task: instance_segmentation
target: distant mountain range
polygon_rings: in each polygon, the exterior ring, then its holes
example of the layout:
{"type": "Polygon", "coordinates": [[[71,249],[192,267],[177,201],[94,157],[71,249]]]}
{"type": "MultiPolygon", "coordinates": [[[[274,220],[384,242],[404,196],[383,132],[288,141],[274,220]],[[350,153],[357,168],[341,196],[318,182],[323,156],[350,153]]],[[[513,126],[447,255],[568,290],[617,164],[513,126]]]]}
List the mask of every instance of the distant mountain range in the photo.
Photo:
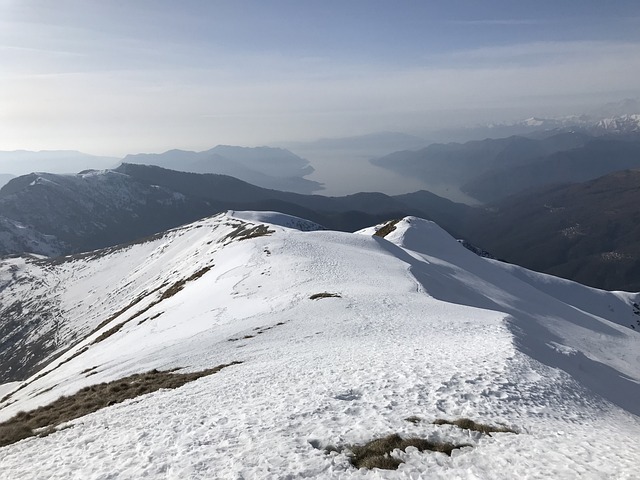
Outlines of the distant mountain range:
{"type": "Polygon", "coordinates": [[[0,186],[4,185],[13,177],[34,172],[43,172],[60,174],[75,173],[86,170],[98,170],[116,168],[121,162],[154,165],[175,170],[197,173],[213,173],[233,176],[261,187],[307,194],[323,189],[322,183],[304,178],[315,170],[308,161],[282,148],[260,147],[253,148],[220,145],[209,150],[201,152],[178,150],[171,150],[161,154],[139,154],[127,155],[124,160],[114,157],[95,156],[75,151],[12,151],[0,152],[0,186]]]}
{"type": "Polygon", "coordinates": [[[468,226],[468,238],[475,244],[481,246],[500,258],[538,271],[542,271],[601,288],[640,291],[640,170],[628,170],[612,173],[588,182],[543,188],[524,194],[513,196],[492,205],[488,217],[479,218],[473,226],[468,226]]]}
{"type": "Polygon", "coordinates": [[[393,197],[377,193],[363,193],[342,197],[307,195],[265,189],[225,175],[201,174],[174,171],[158,167],[125,163],[113,170],[84,172],[76,175],[30,174],[12,180],[0,190],[0,213],[7,220],[0,224],[0,239],[8,239],[0,245],[0,254],[29,252],[47,255],[75,253],[127,242],[228,209],[276,210],[310,219],[329,228],[352,231],[374,223],[407,214],[418,214],[438,221],[447,228],[456,231],[451,219],[458,223],[473,211],[470,207],[452,202],[427,192],[393,197]],[[16,236],[16,224],[27,225],[48,241],[28,235],[16,236]]]}
{"type": "Polygon", "coordinates": [[[467,248],[537,270],[577,280],[584,284],[611,289],[640,290],[640,190],[640,171],[616,172],[589,182],[542,188],[493,203],[487,208],[476,208],[453,202],[425,191],[393,196],[376,193],[362,193],[341,197],[306,195],[264,189],[228,176],[179,172],[152,166],[124,164],[114,170],[81,173],[77,175],[32,174],[14,179],[0,190],[0,254],[35,253],[50,256],[76,253],[128,242],[228,209],[272,210],[307,218],[330,229],[353,231],[368,225],[407,215],[418,215],[432,219],[457,238],[464,239],[467,248]]]}
{"type": "Polygon", "coordinates": [[[439,142],[460,142],[490,138],[501,138],[515,135],[524,136],[534,136],[544,132],[562,132],[577,131],[593,135],[621,134],[636,133],[640,131],[640,102],[636,99],[626,99],[619,102],[610,103],[581,114],[556,117],[547,117],[533,116],[525,119],[509,122],[489,123],[463,127],[442,129],[432,134],[429,138],[434,138],[439,142]]]}
{"type": "Polygon", "coordinates": [[[581,182],[594,179],[608,173],[631,168],[640,168],[640,137],[634,141],[623,141],[604,136],[590,141],[581,146],[536,157],[523,164],[506,165],[495,169],[473,179],[462,186],[462,190],[468,194],[483,201],[491,202],[532,189],[549,185],[581,182]]]}
{"type": "Polygon", "coordinates": [[[421,150],[397,152],[371,161],[371,163],[411,178],[420,178],[426,182],[454,185],[467,194],[483,202],[497,201],[518,192],[551,184],[586,181],[614,171],[631,168],[640,168],[640,134],[619,136],[606,136],[596,137],[582,132],[563,132],[539,136],[535,138],[516,136],[463,143],[433,144],[421,150]]]}
{"type": "Polygon", "coordinates": [[[308,194],[322,189],[322,184],[303,178],[314,171],[308,161],[285,149],[268,147],[257,147],[253,148],[221,145],[206,151],[198,152],[179,150],[173,150],[160,154],[144,154],[128,155],[123,159],[123,163],[153,165],[169,169],[194,173],[212,173],[232,176],[261,187],[285,191],[308,194]]]}
{"type": "Polygon", "coordinates": [[[400,150],[413,149],[421,148],[427,146],[430,142],[424,138],[398,132],[379,132],[363,135],[358,135],[346,137],[330,138],[324,138],[312,141],[304,142],[287,142],[283,143],[286,147],[294,150],[309,151],[322,151],[326,152],[337,151],[341,152],[348,151],[354,151],[359,152],[363,155],[370,155],[374,156],[383,153],[389,153],[400,150]]]}
{"type": "MultiPolygon", "coordinates": [[[[638,172],[630,169],[640,169],[640,135],[609,135],[597,137],[581,132],[547,132],[534,138],[517,136],[455,144],[433,144],[420,150],[397,152],[371,162],[413,178],[456,185],[467,193],[488,203],[476,208],[447,200],[425,190],[407,194],[360,193],[337,197],[304,194],[260,187],[227,175],[187,172],[127,162],[112,170],[86,171],[73,175],[34,173],[11,179],[0,191],[0,255],[30,253],[51,256],[76,253],[128,242],[225,210],[272,210],[309,219],[330,229],[352,231],[389,219],[412,215],[434,220],[453,235],[468,242],[466,246],[523,266],[602,288],[640,290],[640,233],[637,229],[640,199],[638,172]]],[[[222,165],[266,178],[267,164],[272,165],[270,179],[284,179],[287,172],[298,172],[297,185],[307,182],[303,177],[311,168],[306,160],[282,149],[217,147],[204,153],[173,151],[158,155],[134,155],[127,158],[141,162],[145,160],[197,170],[222,165]]]]}
{"type": "Polygon", "coordinates": [[[586,115],[561,117],[559,118],[539,118],[533,117],[510,125],[516,127],[530,127],[536,130],[551,130],[582,131],[594,135],[625,134],[637,133],[640,132],[640,114],[634,113],[608,117],[596,118],[586,115]]]}
{"type": "Polygon", "coordinates": [[[0,151],[0,183],[3,179],[8,180],[5,175],[15,176],[28,174],[33,172],[64,173],[75,173],[88,169],[104,169],[116,167],[120,161],[117,157],[91,155],[76,151],[67,150],[35,151],[19,150],[15,151],[0,151]]]}

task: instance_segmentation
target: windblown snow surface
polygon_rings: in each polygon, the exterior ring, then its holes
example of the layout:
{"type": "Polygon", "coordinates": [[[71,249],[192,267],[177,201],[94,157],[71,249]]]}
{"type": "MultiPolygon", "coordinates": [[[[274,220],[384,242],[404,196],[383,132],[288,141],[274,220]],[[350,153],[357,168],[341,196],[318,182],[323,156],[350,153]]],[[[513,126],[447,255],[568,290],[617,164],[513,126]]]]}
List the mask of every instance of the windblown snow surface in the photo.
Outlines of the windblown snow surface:
{"type": "Polygon", "coordinates": [[[38,375],[0,387],[0,393],[13,392],[0,408],[0,421],[91,385],[155,368],[194,371],[234,361],[242,362],[173,390],[163,390],[117,404],[70,422],[69,427],[43,438],[30,438],[0,449],[0,477],[4,479],[165,479],[425,478],[464,479],[558,478],[639,479],[640,437],[640,334],[629,326],[636,321],[632,306],[638,294],[602,291],[475,256],[433,223],[413,217],[403,218],[385,238],[372,235],[380,226],[352,234],[317,230],[310,222],[274,213],[230,212],[171,231],[142,243],[46,263],[14,258],[1,266],[12,271],[0,292],[1,303],[33,295],[25,278],[41,278],[39,294],[63,320],[47,327],[55,333],[54,354],[38,375]],[[409,449],[393,453],[404,461],[397,470],[357,469],[350,464],[348,447],[394,433],[469,444],[450,455],[409,449]],[[432,422],[438,417],[453,420],[462,417],[512,428],[518,432],[486,435],[432,422]],[[92,343],[117,324],[122,326],[106,339],[92,343]],[[172,295],[161,295],[178,282],[184,287],[172,295]],[[313,300],[312,295],[326,292],[340,296],[313,300]],[[423,420],[415,423],[404,420],[412,415],[423,420]],[[341,450],[327,453],[327,445],[341,450]]]}

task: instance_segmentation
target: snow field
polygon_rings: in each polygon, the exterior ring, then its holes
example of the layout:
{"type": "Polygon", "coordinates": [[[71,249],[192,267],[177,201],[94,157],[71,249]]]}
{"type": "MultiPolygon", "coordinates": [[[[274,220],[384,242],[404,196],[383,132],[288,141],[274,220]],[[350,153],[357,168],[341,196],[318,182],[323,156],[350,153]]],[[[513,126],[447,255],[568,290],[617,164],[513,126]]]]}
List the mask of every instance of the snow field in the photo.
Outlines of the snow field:
{"type": "MultiPolygon", "coordinates": [[[[539,302],[533,287],[487,267],[446,244],[450,240],[427,224],[432,231],[410,250],[377,238],[333,232],[303,233],[276,227],[273,235],[233,243],[219,250],[193,252],[194,239],[185,238],[170,269],[193,268],[194,258],[215,265],[206,274],[151,309],[118,332],[16,394],[19,401],[0,411],[0,419],[86,385],[153,368],[185,367],[196,370],[236,360],[244,362],[174,390],[161,391],[116,405],[70,423],[73,427],[41,439],[29,439],[0,450],[0,478],[178,479],[410,478],[476,479],[515,478],[634,478],[639,453],[640,420],[597,395],[558,368],[545,365],[523,353],[513,331],[513,317],[539,302]],[[411,449],[396,455],[404,460],[397,471],[355,470],[345,453],[325,453],[324,447],[360,443],[394,433],[472,444],[448,456],[411,449]],[[487,436],[453,427],[431,425],[436,418],[463,418],[512,427],[521,433],[487,436]],[[324,292],[338,293],[342,297],[310,300],[309,295],[324,292]],[[98,374],[87,378],[79,373],[97,365],[98,374]],[[495,308],[487,309],[472,304],[480,299],[495,308]],[[423,420],[416,424],[404,420],[413,414],[423,420]],[[50,387],[52,391],[30,398],[36,391],[50,387]]],[[[541,323],[545,313],[566,313],[547,302],[528,314],[541,323]]],[[[402,224],[391,241],[411,243],[402,224]]],[[[543,346],[558,338],[548,335],[538,341],[543,346]]],[[[557,345],[569,348],[564,336],[557,345]]],[[[142,263],[153,271],[153,261],[142,263]]]]}

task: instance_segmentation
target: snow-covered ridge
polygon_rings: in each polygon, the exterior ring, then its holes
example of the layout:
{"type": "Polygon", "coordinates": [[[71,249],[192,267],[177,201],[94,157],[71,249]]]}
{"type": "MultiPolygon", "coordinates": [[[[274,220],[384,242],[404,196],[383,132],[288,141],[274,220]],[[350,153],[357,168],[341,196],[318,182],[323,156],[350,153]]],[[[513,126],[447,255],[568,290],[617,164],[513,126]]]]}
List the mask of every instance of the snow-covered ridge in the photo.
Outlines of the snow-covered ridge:
{"type": "Polygon", "coordinates": [[[627,134],[640,132],[640,114],[627,114],[603,118],[586,115],[574,115],[556,118],[541,118],[533,117],[517,122],[510,124],[491,125],[493,128],[510,125],[543,129],[561,129],[574,128],[586,130],[594,134],[627,134]]]}
{"type": "Polygon", "coordinates": [[[228,211],[227,214],[234,218],[254,223],[263,223],[304,231],[310,231],[325,230],[324,227],[314,222],[298,217],[277,212],[265,211],[256,212],[258,211],[228,211]]]}
{"type": "Polygon", "coordinates": [[[640,131],[640,114],[634,114],[632,115],[625,115],[618,117],[606,118],[601,120],[597,123],[597,127],[602,129],[605,131],[622,132],[627,133],[640,131]]]}
{"type": "MultiPolygon", "coordinates": [[[[154,368],[196,370],[234,361],[244,362],[176,390],[161,391],[113,406],[72,422],[73,427],[43,438],[32,438],[2,449],[0,471],[14,478],[32,478],[55,468],[61,477],[115,475],[121,478],[351,478],[549,478],[575,478],[576,471],[586,478],[633,478],[640,430],[636,400],[640,393],[640,335],[627,325],[638,317],[633,310],[638,294],[600,291],[482,258],[467,250],[435,224],[412,216],[397,221],[384,238],[372,235],[381,225],[353,234],[323,230],[302,231],[289,228],[311,226],[303,220],[271,212],[229,212],[161,234],[145,242],[47,262],[13,259],[0,266],[0,305],[22,301],[20,322],[37,321],[25,311],[57,312],[57,317],[40,319],[60,349],[72,348],[22,383],[0,389],[11,396],[0,406],[0,420],[86,386],[154,368]],[[471,444],[450,456],[407,449],[398,471],[357,472],[345,452],[327,454],[322,448],[361,443],[392,432],[471,444]],[[462,417],[511,427],[521,433],[490,436],[432,424],[433,419],[462,417]],[[309,297],[325,292],[338,296],[314,300],[309,297]],[[423,419],[415,424],[404,420],[412,415],[423,419]],[[29,303],[31,298],[48,303],[29,303]]],[[[35,331],[23,337],[26,344],[39,340],[35,331]]]]}
{"type": "Polygon", "coordinates": [[[1,216],[0,217],[0,243],[6,251],[19,251],[22,247],[27,246],[27,251],[34,252],[40,252],[45,255],[55,256],[59,254],[63,247],[60,241],[51,236],[43,234],[20,222],[1,216]]]}

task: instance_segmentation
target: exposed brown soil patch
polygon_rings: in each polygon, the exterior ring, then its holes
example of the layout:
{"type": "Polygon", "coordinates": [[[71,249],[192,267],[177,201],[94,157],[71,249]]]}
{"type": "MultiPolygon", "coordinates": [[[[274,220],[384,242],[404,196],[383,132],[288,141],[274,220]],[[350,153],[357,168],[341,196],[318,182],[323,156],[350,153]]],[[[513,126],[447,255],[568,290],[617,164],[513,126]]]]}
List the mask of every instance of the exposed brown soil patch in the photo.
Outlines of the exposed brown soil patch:
{"type": "Polygon", "coordinates": [[[309,297],[309,298],[313,300],[324,298],[330,298],[334,297],[337,298],[341,298],[341,295],[340,295],[336,293],[323,292],[321,293],[314,294],[309,297]]]}
{"type": "Polygon", "coordinates": [[[396,229],[395,225],[401,221],[401,219],[397,219],[388,222],[384,226],[377,230],[374,236],[377,236],[383,238],[385,237],[396,229]]]}

